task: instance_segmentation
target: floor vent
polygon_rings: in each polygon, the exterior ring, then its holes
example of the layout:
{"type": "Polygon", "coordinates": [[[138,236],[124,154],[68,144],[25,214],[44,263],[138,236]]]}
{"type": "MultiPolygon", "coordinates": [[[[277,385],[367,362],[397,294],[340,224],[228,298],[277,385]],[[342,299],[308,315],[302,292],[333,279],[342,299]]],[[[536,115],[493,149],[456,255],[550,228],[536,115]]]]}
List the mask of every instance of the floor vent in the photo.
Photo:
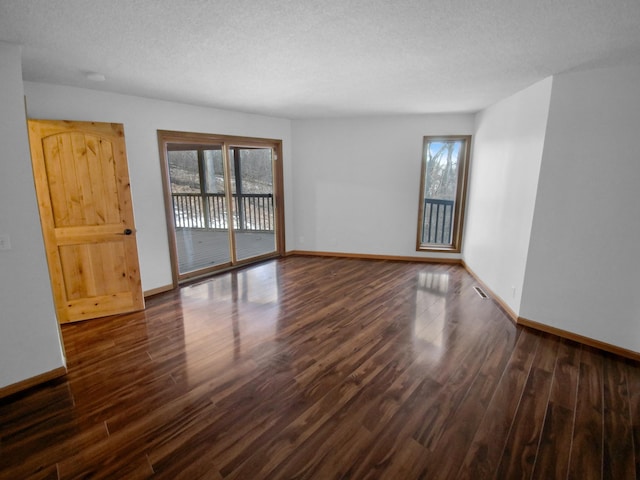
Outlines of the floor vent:
{"type": "Polygon", "coordinates": [[[488,298],[487,294],[479,287],[475,286],[477,287],[473,287],[476,292],[480,297],[484,299],[488,298]]]}

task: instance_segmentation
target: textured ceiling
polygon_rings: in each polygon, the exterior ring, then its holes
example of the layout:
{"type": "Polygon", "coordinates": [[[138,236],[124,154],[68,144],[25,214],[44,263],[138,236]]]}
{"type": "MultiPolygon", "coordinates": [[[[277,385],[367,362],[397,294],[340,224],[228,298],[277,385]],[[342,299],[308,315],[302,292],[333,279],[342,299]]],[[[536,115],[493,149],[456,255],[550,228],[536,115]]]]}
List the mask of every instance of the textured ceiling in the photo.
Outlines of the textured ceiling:
{"type": "Polygon", "coordinates": [[[0,41],[22,45],[24,80],[76,86],[290,118],[391,114],[477,111],[549,75],[570,70],[640,62],[640,0],[431,0],[0,0],[0,41]],[[88,71],[106,75],[106,82],[91,82],[85,77],[88,71]]]}

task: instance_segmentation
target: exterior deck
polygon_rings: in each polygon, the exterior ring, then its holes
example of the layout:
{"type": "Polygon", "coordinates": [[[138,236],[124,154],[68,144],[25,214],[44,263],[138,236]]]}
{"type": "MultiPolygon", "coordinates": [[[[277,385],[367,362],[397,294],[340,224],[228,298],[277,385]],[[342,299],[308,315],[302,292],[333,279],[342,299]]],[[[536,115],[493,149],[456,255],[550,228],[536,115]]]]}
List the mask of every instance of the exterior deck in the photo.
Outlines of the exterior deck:
{"type": "MultiPolygon", "coordinates": [[[[185,228],[177,228],[176,235],[179,263],[179,270],[181,274],[228,263],[230,259],[229,254],[229,235],[227,231],[185,228]]],[[[276,250],[274,232],[235,232],[237,257],[240,260],[266,254],[276,250]]]]}

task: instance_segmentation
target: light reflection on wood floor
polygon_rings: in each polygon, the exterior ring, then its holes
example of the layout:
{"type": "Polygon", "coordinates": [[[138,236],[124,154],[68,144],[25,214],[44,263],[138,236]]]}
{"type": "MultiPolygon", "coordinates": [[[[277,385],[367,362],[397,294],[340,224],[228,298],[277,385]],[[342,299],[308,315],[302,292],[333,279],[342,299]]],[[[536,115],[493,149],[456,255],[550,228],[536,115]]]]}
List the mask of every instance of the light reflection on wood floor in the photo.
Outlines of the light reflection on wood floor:
{"type": "Polygon", "coordinates": [[[481,299],[473,289],[475,281],[460,266],[292,256],[229,272],[148,299],[146,311],[61,326],[68,360],[67,377],[0,401],[0,479],[140,478],[187,479],[444,479],[597,478],[634,479],[640,454],[640,368],[637,363],[513,324],[491,299],[481,299]]]}

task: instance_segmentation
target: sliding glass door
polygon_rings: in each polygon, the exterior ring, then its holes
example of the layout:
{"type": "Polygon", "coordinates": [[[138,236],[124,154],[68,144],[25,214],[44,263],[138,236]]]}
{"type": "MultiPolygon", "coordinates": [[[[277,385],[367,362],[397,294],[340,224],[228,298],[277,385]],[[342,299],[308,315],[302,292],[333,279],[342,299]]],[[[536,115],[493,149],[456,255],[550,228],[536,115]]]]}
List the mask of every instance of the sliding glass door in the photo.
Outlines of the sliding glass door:
{"type": "Polygon", "coordinates": [[[165,174],[165,201],[168,212],[167,219],[171,231],[172,261],[176,282],[207,273],[279,254],[283,248],[282,219],[280,193],[281,166],[279,160],[280,142],[257,139],[241,139],[218,136],[158,131],[165,174]]]}

